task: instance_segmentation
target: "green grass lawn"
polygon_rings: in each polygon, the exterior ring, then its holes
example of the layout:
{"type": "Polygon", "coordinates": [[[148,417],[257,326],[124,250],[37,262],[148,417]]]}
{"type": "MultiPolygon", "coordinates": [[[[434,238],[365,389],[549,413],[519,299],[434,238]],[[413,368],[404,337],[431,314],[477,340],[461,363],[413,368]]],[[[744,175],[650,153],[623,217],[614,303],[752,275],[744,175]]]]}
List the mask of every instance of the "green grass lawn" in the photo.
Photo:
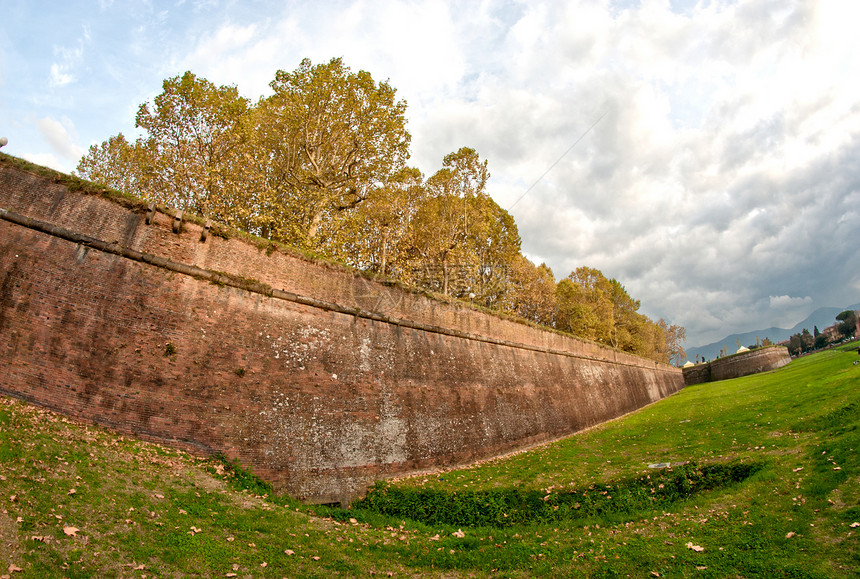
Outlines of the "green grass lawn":
{"type": "Polygon", "coordinates": [[[350,510],[306,506],[269,493],[265,485],[222,461],[198,459],[174,450],[124,437],[6,398],[0,398],[0,577],[315,577],[319,576],[522,577],[857,577],[860,566],[860,488],[860,369],[857,343],[798,359],[776,372],[691,387],[631,415],[538,449],[463,469],[381,484],[350,510]],[[671,468],[649,468],[656,463],[671,463],[671,468]]]}

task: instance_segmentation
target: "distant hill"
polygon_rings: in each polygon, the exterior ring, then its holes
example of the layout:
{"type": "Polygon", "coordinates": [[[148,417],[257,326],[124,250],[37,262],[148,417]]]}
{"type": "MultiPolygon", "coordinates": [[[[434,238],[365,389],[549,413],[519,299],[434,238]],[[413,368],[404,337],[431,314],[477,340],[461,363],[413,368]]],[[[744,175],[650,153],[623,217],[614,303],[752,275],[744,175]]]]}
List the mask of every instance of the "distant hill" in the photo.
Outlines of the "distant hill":
{"type": "Polygon", "coordinates": [[[767,338],[776,343],[789,339],[791,335],[801,332],[804,328],[812,332],[816,325],[820,331],[837,323],[836,316],[844,310],[860,310],[860,303],[841,308],[829,307],[823,307],[816,310],[806,318],[790,329],[786,329],[773,327],[739,334],[731,334],[720,340],[707,345],[687,348],[686,352],[688,360],[695,361],[698,353],[700,359],[712,360],[718,356],[724,345],[730,354],[737,350],[737,343],[739,339],[742,346],[749,346],[755,344],[757,336],[760,340],[767,338]]]}

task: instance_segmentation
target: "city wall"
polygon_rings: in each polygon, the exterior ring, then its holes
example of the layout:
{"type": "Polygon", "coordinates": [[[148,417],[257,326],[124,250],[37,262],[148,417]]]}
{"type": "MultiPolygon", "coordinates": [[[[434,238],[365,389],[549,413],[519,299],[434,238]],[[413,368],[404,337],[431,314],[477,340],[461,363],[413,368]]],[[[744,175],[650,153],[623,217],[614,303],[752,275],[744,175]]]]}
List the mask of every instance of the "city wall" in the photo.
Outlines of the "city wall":
{"type": "Polygon", "coordinates": [[[689,367],[682,369],[686,386],[702,383],[740,377],[756,373],[774,370],[788,364],[791,359],[787,348],[780,346],[773,346],[752,350],[717,359],[710,362],[689,367]]]}
{"type": "Polygon", "coordinates": [[[73,416],[202,454],[220,452],[240,462],[284,492],[311,502],[346,502],[361,495],[375,479],[468,463],[567,435],[637,409],[682,389],[682,371],[590,343],[365,278],[345,268],[312,262],[278,248],[177,218],[170,209],[154,210],[142,204],[72,191],[56,179],[23,168],[0,156],[0,392],[73,416]]]}

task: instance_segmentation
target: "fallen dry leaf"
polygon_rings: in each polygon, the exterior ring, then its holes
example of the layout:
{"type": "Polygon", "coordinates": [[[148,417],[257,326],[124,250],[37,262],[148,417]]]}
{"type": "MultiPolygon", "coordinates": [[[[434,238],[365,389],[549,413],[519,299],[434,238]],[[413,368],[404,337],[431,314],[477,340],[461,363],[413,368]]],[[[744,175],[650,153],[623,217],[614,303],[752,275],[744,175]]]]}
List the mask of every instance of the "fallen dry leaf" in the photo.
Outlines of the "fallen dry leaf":
{"type": "Polygon", "coordinates": [[[310,557],[315,561],[319,561],[320,559],[320,557],[318,556],[312,556],[314,557],[310,557]]]}
{"type": "Polygon", "coordinates": [[[655,577],[660,577],[660,573],[655,571],[652,571],[650,574],[655,577]]]}
{"type": "Polygon", "coordinates": [[[238,571],[239,569],[239,564],[234,563],[232,566],[233,571],[238,571]]]}
{"type": "Polygon", "coordinates": [[[705,550],[702,546],[695,545],[691,542],[688,542],[686,546],[687,546],[688,549],[693,550],[697,552],[702,552],[705,550]]]}
{"type": "Polygon", "coordinates": [[[235,573],[228,573],[224,576],[229,577],[235,577],[238,575],[235,573]]]}
{"type": "Polygon", "coordinates": [[[286,549],[284,552],[286,555],[291,556],[295,554],[295,552],[294,551],[290,549],[286,549]]]}
{"type": "Polygon", "coordinates": [[[134,566],[133,569],[134,570],[143,570],[145,569],[145,565],[143,564],[139,564],[141,565],[134,566]]]}
{"type": "Polygon", "coordinates": [[[797,534],[794,532],[788,532],[785,537],[786,538],[791,538],[795,536],[797,534]]]}
{"type": "Polygon", "coordinates": [[[8,569],[9,573],[18,572],[23,571],[23,569],[14,564],[10,564],[9,568],[8,569]]]}
{"type": "Polygon", "coordinates": [[[262,562],[260,565],[260,567],[264,568],[267,567],[267,562],[262,562]]]}
{"type": "Polygon", "coordinates": [[[70,536],[74,537],[79,530],[78,528],[71,526],[64,526],[63,529],[64,533],[68,536],[70,536]]]}
{"type": "Polygon", "coordinates": [[[430,541],[440,541],[441,539],[439,535],[437,534],[432,537],[429,538],[430,541]]]}
{"type": "Polygon", "coordinates": [[[465,533],[460,529],[458,529],[458,531],[452,533],[452,535],[458,538],[463,538],[465,537],[465,533]]]}
{"type": "Polygon", "coordinates": [[[705,570],[708,568],[705,566],[696,566],[696,569],[702,571],[700,570],[705,570]]]}
{"type": "Polygon", "coordinates": [[[73,488],[69,490],[67,494],[70,496],[76,494],[76,490],[77,489],[73,488]]]}
{"type": "Polygon", "coordinates": [[[854,522],[849,526],[852,528],[860,527],[860,522],[854,522]]]}

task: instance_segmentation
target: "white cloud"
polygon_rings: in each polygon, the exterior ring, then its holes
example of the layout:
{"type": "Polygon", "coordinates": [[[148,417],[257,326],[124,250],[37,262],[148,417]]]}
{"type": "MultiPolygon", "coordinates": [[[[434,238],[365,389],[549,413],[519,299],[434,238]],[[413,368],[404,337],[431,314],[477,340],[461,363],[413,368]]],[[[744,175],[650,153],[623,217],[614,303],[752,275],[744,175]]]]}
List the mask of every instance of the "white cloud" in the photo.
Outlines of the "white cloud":
{"type": "MultiPolygon", "coordinates": [[[[76,143],[77,138],[74,132],[74,128],[68,119],[64,119],[62,122],[52,118],[45,117],[38,120],[37,123],[39,133],[55,153],[64,161],[59,164],[65,166],[70,162],[77,161],[84,153],[84,149],[76,143]]],[[[58,166],[55,162],[50,166],[58,166]]]]}
{"type": "Polygon", "coordinates": [[[84,27],[81,38],[77,42],[76,46],[72,48],[61,46],[54,46],[54,56],[55,60],[50,67],[50,72],[49,83],[51,87],[62,87],[78,80],[73,71],[78,68],[83,61],[84,49],[84,45],[90,38],[90,34],[88,28],[84,27]]]}
{"type": "Polygon", "coordinates": [[[68,72],[68,68],[66,66],[56,63],[52,63],[50,70],[50,86],[55,87],[62,86],[70,83],[75,80],[74,76],[68,72]]]}
{"type": "Polygon", "coordinates": [[[53,168],[57,170],[64,170],[63,167],[67,164],[60,161],[55,155],[48,153],[25,153],[20,156],[25,159],[33,163],[43,166],[53,168]]]}
{"type": "Polygon", "coordinates": [[[800,297],[791,297],[787,295],[780,296],[770,296],[769,300],[771,308],[779,309],[789,307],[795,307],[808,305],[812,303],[812,299],[810,296],[800,297]]]}

